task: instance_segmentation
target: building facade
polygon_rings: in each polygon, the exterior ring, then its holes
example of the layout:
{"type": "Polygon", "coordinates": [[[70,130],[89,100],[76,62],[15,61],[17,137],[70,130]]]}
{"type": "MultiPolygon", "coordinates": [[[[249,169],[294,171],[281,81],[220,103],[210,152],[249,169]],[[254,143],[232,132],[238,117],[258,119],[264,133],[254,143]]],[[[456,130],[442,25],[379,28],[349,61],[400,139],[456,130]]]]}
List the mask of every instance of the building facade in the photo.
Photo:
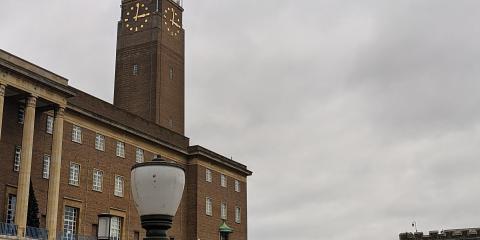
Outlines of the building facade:
{"type": "Polygon", "coordinates": [[[422,232],[408,233],[402,233],[398,236],[400,240],[441,240],[439,239],[448,240],[476,240],[480,239],[480,228],[469,228],[465,229],[456,229],[437,231],[430,231],[427,235],[422,232]]]}
{"type": "Polygon", "coordinates": [[[159,157],[182,164],[186,170],[186,184],[182,200],[169,233],[171,239],[182,240],[223,239],[247,240],[247,177],[252,174],[246,166],[200,146],[190,146],[189,140],[184,134],[184,31],[182,25],[182,7],[180,2],[175,0],[122,0],[122,18],[118,24],[117,58],[115,80],[114,104],[103,101],[68,85],[69,80],[0,49],[0,235],[16,236],[20,238],[44,238],[48,231],[48,239],[95,239],[99,235],[113,239],[142,239],[144,232],[141,227],[139,217],[130,194],[130,169],[134,164],[159,157]],[[40,225],[35,227],[28,225],[29,200],[34,196],[38,204],[40,225]],[[109,223],[99,222],[99,216],[110,215],[109,223]]]}

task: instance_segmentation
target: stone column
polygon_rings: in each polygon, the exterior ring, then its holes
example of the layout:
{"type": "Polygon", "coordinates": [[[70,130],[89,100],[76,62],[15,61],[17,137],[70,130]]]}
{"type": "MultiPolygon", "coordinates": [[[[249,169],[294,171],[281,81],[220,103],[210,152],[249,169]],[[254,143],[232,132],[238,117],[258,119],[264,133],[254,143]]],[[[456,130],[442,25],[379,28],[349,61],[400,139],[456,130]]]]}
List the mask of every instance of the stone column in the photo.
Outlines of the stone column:
{"type": "Polygon", "coordinates": [[[3,113],[4,103],[5,91],[6,85],[1,83],[0,84],[0,138],[1,140],[1,135],[3,123],[3,113]]]}
{"type": "Polygon", "coordinates": [[[25,235],[27,220],[28,203],[31,171],[32,155],[33,146],[34,126],[35,120],[36,96],[29,96],[26,103],[22,142],[21,159],[18,183],[16,212],[15,221],[18,226],[17,236],[21,238],[25,237],[25,235]]]}
{"type": "Polygon", "coordinates": [[[65,108],[61,106],[56,109],[55,114],[53,137],[52,146],[52,159],[50,169],[50,174],[48,196],[46,226],[49,233],[48,240],[55,240],[57,232],[58,207],[59,201],[59,194],[60,182],[61,170],[62,150],[63,130],[64,114],[65,108]]]}

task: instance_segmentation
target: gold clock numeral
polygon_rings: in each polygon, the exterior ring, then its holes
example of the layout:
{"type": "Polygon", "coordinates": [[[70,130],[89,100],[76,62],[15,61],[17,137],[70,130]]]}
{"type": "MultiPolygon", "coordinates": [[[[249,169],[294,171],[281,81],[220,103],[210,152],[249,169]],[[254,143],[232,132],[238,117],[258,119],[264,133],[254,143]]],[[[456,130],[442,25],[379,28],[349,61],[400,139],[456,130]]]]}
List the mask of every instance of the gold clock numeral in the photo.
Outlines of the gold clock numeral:
{"type": "Polygon", "coordinates": [[[128,19],[124,19],[125,22],[128,22],[130,20],[128,19]]]}
{"type": "Polygon", "coordinates": [[[148,19],[145,19],[145,23],[149,22],[148,21],[148,19]]]}

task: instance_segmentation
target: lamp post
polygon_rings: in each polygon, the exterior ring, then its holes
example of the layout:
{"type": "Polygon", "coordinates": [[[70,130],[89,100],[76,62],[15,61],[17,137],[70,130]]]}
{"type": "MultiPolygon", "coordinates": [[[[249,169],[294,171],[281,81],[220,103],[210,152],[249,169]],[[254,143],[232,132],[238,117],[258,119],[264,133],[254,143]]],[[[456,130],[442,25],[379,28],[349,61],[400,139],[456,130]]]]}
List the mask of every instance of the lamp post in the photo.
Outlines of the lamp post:
{"type": "Polygon", "coordinates": [[[160,158],[156,158],[149,162],[141,163],[134,165],[131,172],[131,186],[133,198],[137,209],[141,218],[142,227],[146,230],[146,238],[143,240],[169,240],[166,231],[171,228],[174,216],[177,210],[181,200],[185,184],[185,171],[183,167],[177,163],[164,160],[160,158]]]}

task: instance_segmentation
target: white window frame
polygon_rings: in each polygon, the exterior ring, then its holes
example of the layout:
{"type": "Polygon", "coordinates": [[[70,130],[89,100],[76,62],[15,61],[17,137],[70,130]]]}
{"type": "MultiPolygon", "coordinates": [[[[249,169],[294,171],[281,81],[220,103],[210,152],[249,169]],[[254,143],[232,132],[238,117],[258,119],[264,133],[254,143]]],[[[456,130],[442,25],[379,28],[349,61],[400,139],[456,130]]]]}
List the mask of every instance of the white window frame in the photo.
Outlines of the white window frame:
{"type": "Polygon", "coordinates": [[[213,216],[213,200],[211,198],[207,197],[206,198],[205,211],[206,215],[211,216],[213,216]]]}
{"type": "Polygon", "coordinates": [[[226,188],[228,183],[227,180],[227,179],[226,175],[222,174],[221,175],[221,186],[226,188]]]}
{"type": "Polygon", "coordinates": [[[92,188],[93,191],[102,192],[103,188],[103,171],[98,169],[94,169],[93,173],[93,177],[92,188]]]}
{"type": "Polygon", "coordinates": [[[81,145],[82,141],[82,128],[78,126],[74,125],[73,124],[72,133],[72,142],[80,143],[81,145]]]}
{"type": "Polygon", "coordinates": [[[212,170],[208,169],[207,167],[205,173],[206,182],[210,182],[211,184],[212,180],[212,170]]]}
{"type": "Polygon", "coordinates": [[[119,175],[115,175],[115,182],[114,191],[114,195],[118,197],[124,197],[124,177],[119,175]]]}
{"type": "Polygon", "coordinates": [[[235,180],[235,192],[240,192],[241,190],[240,181],[239,180],[235,180]]]}
{"type": "Polygon", "coordinates": [[[116,152],[116,156],[118,157],[125,158],[125,143],[120,141],[117,141],[116,152]]]}
{"type": "Polygon", "coordinates": [[[137,147],[136,150],[136,162],[139,163],[143,163],[144,161],[144,150],[140,148],[137,147]]]}
{"type": "Polygon", "coordinates": [[[95,149],[101,151],[105,151],[105,136],[97,133],[96,135],[95,142],[95,149]]]}
{"type": "Polygon", "coordinates": [[[235,209],[235,222],[237,223],[241,223],[241,208],[237,206],[235,209]]]}
{"type": "Polygon", "coordinates": [[[42,177],[45,179],[49,179],[50,173],[51,156],[46,154],[45,154],[43,158],[43,168],[42,177]]]}
{"type": "Polygon", "coordinates": [[[134,64],[133,66],[132,73],[133,76],[138,76],[139,74],[139,66],[138,64],[134,64]]]}
{"type": "Polygon", "coordinates": [[[75,235],[77,234],[78,221],[79,213],[80,209],[74,207],[66,206],[65,207],[64,213],[63,232],[63,238],[61,239],[68,240],[72,240],[76,239],[75,235]]]}
{"type": "Polygon", "coordinates": [[[227,218],[227,214],[228,216],[227,212],[228,212],[227,204],[224,202],[221,203],[221,209],[220,207],[221,213],[220,212],[221,219],[226,220],[227,218]]]}
{"type": "Polygon", "coordinates": [[[110,240],[119,240],[121,239],[122,231],[122,217],[112,216],[110,220],[110,240]]]}
{"type": "Polygon", "coordinates": [[[80,185],[80,171],[81,167],[80,164],[72,162],[70,162],[69,175],[69,185],[78,186],[80,185]]]}
{"type": "Polygon", "coordinates": [[[17,146],[15,147],[14,160],[13,170],[16,172],[19,172],[20,168],[21,160],[21,153],[22,149],[21,146],[17,146]]]}
{"type": "Polygon", "coordinates": [[[54,117],[49,115],[47,115],[46,122],[46,133],[49,134],[53,134],[54,124],[54,117]]]}

